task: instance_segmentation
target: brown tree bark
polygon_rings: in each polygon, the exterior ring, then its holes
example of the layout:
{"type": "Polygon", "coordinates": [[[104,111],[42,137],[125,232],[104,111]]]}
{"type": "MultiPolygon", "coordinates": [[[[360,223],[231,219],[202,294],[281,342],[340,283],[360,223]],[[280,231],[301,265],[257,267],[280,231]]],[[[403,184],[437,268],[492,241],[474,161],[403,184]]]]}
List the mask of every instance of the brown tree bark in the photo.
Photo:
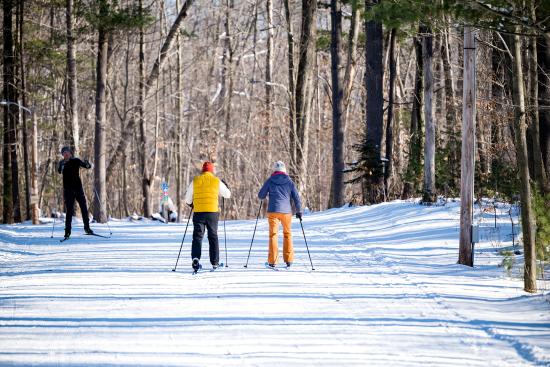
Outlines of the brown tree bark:
{"type": "Polygon", "coordinates": [[[296,90],[296,130],[297,140],[296,161],[294,167],[295,180],[300,193],[305,199],[307,191],[306,187],[307,179],[307,163],[309,147],[309,127],[311,118],[310,113],[312,93],[312,73],[315,63],[316,24],[317,4],[317,0],[302,0],[302,21],[300,43],[300,54],[297,73],[296,90]]]}
{"type": "Polygon", "coordinates": [[[341,207],[344,203],[344,151],[343,98],[344,98],[340,72],[341,64],[341,60],[340,56],[342,37],[342,18],[341,5],[339,0],[331,0],[331,70],[332,92],[332,186],[331,201],[328,207],[341,207]]]}
{"type": "Polygon", "coordinates": [[[538,69],[538,76],[539,84],[538,89],[539,105],[546,107],[542,109],[541,108],[539,116],[540,130],[539,140],[542,157],[542,160],[548,180],[550,177],[550,110],[549,106],[550,96],[550,40],[547,38],[539,37],[537,50],[538,56],[537,58],[540,66],[538,69]]]}
{"type": "MultiPolygon", "coordinates": [[[[106,136],[105,132],[106,126],[106,91],[107,75],[108,53],[108,35],[106,30],[100,25],[98,33],[96,73],[95,126],[94,157],[94,197],[93,214],[95,219],[100,223],[107,223],[106,186],[106,136]]],[[[105,14],[107,11],[107,0],[99,0],[100,14],[105,14]]]]}
{"type": "MultiPolygon", "coordinates": [[[[138,102],[138,106],[140,138],[140,150],[141,173],[142,195],[142,202],[143,214],[146,218],[150,218],[152,215],[151,198],[151,183],[149,169],[148,144],[147,122],[145,118],[145,64],[144,41],[144,32],[143,27],[140,27],[139,32],[139,56],[138,67],[139,81],[138,102]]],[[[139,10],[142,15],[143,9],[143,5],[141,0],[139,0],[139,10]]]]}
{"type": "Polygon", "coordinates": [[[384,181],[384,188],[386,195],[389,193],[390,180],[393,168],[393,136],[394,104],[395,92],[396,70],[396,60],[395,49],[397,29],[393,27],[390,32],[389,45],[389,74],[388,103],[386,129],[386,143],[385,147],[386,151],[386,157],[387,161],[382,163],[385,164],[384,181]]]}
{"type": "MultiPolygon", "coordinates": [[[[363,149],[366,153],[367,165],[370,175],[368,184],[370,193],[367,198],[367,202],[374,203],[381,200],[381,193],[383,189],[384,179],[382,170],[381,153],[381,148],[383,136],[384,117],[383,109],[384,105],[383,94],[383,32],[382,23],[375,20],[370,20],[365,23],[366,41],[365,47],[366,57],[365,79],[366,97],[365,145],[363,149]]],[[[368,10],[379,2],[375,0],[365,0],[365,6],[368,10]]]]}
{"type": "Polygon", "coordinates": [[[67,86],[68,106],[67,108],[69,121],[68,125],[71,128],[67,130],[70,134],[70,139],[69,143],[73,148],[74,155],[79,155],[80,145],[79,133],[78,102],[77,72],[76,67],[76,58],[74,30],[74,18],[73,14],[74,0],[66,0],[66,27],[67,49],[67,86]]]}
{"type": "Polygon", "coordinates": [[[474,192],[475,133],[476,111],[476,79],[475,32],[472,27],[464,27],[464,64],[463,87],[462,139],[461,160],[461,191],[460,197],[461,201],[460,222],[459,255],[458,263],[464,265],[473,267],[473,255],[472,236],[474,192]]]}
{"type": "Polygon", "coordinates": [[[4,180],[3,185],[3,223],[11,223],[20,221],[18,177],[17,149],[16,148],[17,140],[16,138],[17,118],[19,111],[17,100],[17,95],[15,81],[15,57],[13,29],[13,16],[14,4],[12,0],[4,0],[3,5],[3,90],[4,109],[5,107],[4,121],[3,171],[4,180]]]}
{"type": "Polygon", "coordinates": [[[435,127],[433,107],[433,52],[433,37],[431,29],[425,26],[422,41],[423,74],[424,80],[424,107],[425,129],[424,162],[424,171],[423,202],[432,203],[436,201],[435,180],[435,127]]]}
{"type": "Polygon", "coordinates": [[[520,34],[520,29],[516,29],[516,34],[511,37],[511,49],[513,53],[512,97],[514,105],[514,120],[516,147],[516,156],[519,173],[521,198],[521,211],[523,242],[525,255],[524,274],[524,291],[533,293],[537,291],[536,280],[535,219],[531,201],[532,199],[528,163],[527,143],[526,134],[527,125],[526,120],[525,97],[523,66],[520,34]]]}

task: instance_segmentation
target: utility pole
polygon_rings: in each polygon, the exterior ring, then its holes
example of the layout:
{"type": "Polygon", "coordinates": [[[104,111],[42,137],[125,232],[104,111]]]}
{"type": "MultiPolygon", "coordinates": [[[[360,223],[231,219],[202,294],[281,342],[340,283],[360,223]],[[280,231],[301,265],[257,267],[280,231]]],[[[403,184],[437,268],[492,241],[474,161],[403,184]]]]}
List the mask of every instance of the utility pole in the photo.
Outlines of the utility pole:
{"type": "Polygon", "coordinates": [[[458,263],[473,267],[473,254],[472,235],[473,213],[475,153],[476,84],[476,66],[475,62],[476,58],[475,31],[470,27],[464,27],[464,65],[463,88],[463,111],[462,134],[461,167],[461,196],[460,229],[459,256],[458,263]]]}

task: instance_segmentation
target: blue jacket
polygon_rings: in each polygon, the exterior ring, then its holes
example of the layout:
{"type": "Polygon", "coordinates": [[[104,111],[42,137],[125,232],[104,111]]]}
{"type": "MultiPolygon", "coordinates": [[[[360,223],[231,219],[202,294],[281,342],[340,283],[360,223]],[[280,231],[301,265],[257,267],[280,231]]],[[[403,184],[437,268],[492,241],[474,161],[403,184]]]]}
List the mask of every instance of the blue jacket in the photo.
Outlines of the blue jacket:
{"type": "Polygon", "coordinates": [[[292,213],[291,203],[291,199],[293,200],[297,212],[301,212],[301,204],[298,192],[294,184],[287,174],[281,173],[276,173],[269,178],[268,178],[258,193],[258,197],[263,200],[269,195],[268,212],[283,213],[292,213]]]}

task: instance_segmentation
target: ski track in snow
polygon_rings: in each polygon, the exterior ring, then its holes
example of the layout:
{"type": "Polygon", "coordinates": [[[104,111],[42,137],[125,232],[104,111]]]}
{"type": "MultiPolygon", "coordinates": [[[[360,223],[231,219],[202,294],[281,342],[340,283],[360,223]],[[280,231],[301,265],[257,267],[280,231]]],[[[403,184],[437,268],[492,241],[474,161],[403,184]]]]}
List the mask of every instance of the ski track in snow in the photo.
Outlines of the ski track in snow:
{"type": "MultiPolygon", "coordinates": [[[[550,298],[548,290],[532,296],[522,291],[522,279],[508,277],[499,265],[501,260],[488,240],[476,245],[476,268],[458,266],[458,204],[427,207],[400,201],[373,206],[334,209],[305,216],[303,222],[315,271],[311,267],[298,220],[293,221],[295,260],[291,270],[272,271],[263,267],[267,256],[267,220],[260,219],[248,266],[244,268],[255,221],[226,221],[228,261],[225,260],[223,226],[220,221],[220,260],[229,265],[210,273],[207,239],[203,243],[202,257],[203,271],[193,276],[190,264],[191,225],[190,224],[176,272],[172,272],[186,225],[149,222],[111,221],[112,239],[83,236],[81,223],[75,226],[71,240],[59,244],[63,224],[57,223],[52,239],[52,225],[0,225],[0,365],[85,366],[197,366],[219,364],[230,366],[296,365],[345,366],[550,366],[550,298]]],[[[508,216],[499,214],[498,226],[510,232],[508,216]]],[[[107,225],[92,225],[97,233],[107,233],[107,225]]],[[[548,282],[539,281],[539,288],[548,289],[548,282]]],[[[502,241],[502,248],[512,243],[502,241]]]]}

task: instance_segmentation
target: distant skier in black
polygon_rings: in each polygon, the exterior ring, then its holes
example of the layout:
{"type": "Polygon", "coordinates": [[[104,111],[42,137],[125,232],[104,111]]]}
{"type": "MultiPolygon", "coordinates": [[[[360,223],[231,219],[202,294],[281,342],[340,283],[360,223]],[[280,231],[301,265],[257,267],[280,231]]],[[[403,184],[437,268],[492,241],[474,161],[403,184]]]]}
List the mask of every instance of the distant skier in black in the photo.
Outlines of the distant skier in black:
{"type": "Polygon", "coordinates": [[[80,158],[73,157],[72,150],[68,147],[62,147],[61,152],[64,159],[58,163],[58,173],[63,174],[63,192],[66,211],[65,233],[64,238],[69,238],[71,234],[71,228],[72,218],[74,214],[75,200],[78,202],[82,213],[82,217],[86,234],[93,234],[93,232],[90,228],[88,210],[85,196],[81,180],[79,174],[80,167],[88,169],[92,168],[92,164],[87,160],[82,161],[80,158]]]}

